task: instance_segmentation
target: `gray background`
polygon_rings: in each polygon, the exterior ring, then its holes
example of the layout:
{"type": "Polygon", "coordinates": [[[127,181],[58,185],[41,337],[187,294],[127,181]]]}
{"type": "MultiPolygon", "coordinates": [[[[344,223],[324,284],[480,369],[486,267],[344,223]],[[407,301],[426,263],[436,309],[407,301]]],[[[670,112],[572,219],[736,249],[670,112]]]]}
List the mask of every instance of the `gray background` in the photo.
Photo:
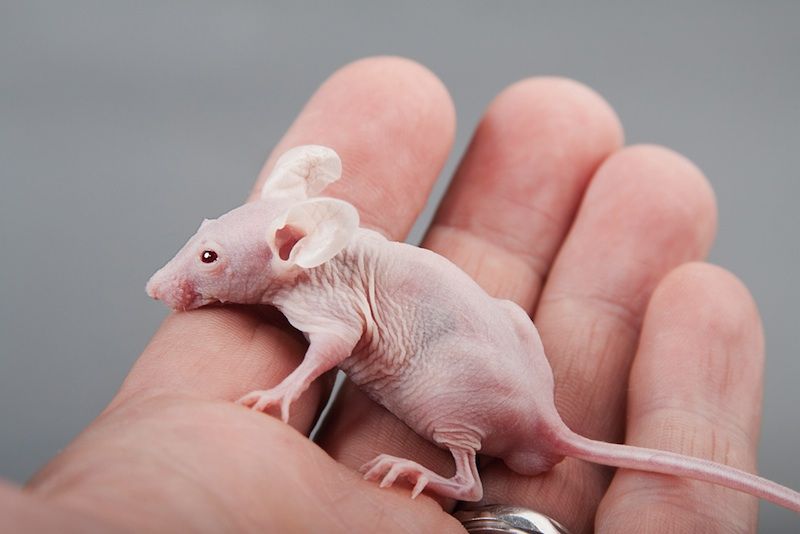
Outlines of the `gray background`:
{"type": "MultiPolygon", "coordinates": [[[[505,85],[532,74],[557,74],[573,77],[595,87],[616,109],[625,125],[628,142],[656,142],[681,150],[707,173],[719,197],[720,232],[711,259],[738,274],[752,290],[762,310],[768,343],[765,409],[760,464],[763,475],[800,489],[800,387],[800,351],[798,259],[798,154],[800,150],[800,3],[687,2],[631,7],[621,3],[562,5],[520,1],[411,3],[389,2],[272,3],[252,1],[0,1],[0,6],[0,315],[0,475],[21,482],[87,424],[106,403],[167,311],[143,295],[144,281],[196,227],[202,217],[217,215],[241,203],[266,155],[311,92],[334,68],[365,55],[390,53],[412,57],[434,70],[451,90],[460,120],[456,148],[437,188],[437,199],[484,106],[505,85]]],[[[761,520],[764,532],[784,531],[798,524],[795,515],[765,504],[761,520]]],[[[411,238],[417,241],[432,212],[430,205],[411,238]]]]}

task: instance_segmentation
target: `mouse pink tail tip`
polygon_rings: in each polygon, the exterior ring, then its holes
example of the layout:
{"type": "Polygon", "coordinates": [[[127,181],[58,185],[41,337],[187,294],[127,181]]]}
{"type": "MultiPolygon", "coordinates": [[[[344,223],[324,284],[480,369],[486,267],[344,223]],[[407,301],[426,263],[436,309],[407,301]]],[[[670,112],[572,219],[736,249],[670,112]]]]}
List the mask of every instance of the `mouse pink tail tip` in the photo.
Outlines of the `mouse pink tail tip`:
{"type": "Polygon", "coordinates": [[[566,429],[560,440],[560,453],[597,464],[682,477],[709,482],[753,495],[793,511],[800,514],[800,493],[791,489],[761,477],[723,464],[666,451],[597,441],[584,437],[566,429]]]}

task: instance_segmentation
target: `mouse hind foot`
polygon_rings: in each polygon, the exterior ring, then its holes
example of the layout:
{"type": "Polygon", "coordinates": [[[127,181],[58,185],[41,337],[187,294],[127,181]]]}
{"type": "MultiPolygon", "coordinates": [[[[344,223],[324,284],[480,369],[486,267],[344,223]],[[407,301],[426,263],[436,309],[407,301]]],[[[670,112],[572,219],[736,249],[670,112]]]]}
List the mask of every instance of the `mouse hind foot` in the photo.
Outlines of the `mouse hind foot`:
{"type": "Polygon", "coordinates": [[[381,480],[380,487],[390,487],[398,478],[404,478],[414,484],[411,496],[413,499],[426,488],[441,496],[466,501],[479,501],[482,496],[482,486],[478,474],[476,462],[476,452],[472,449],[460,449],[450,448],[456,464],[456,474],[448,479],[413,461],[385,454],[381,454],[360,469],[364,474],[364,479],[375,481],[381,480]]]}

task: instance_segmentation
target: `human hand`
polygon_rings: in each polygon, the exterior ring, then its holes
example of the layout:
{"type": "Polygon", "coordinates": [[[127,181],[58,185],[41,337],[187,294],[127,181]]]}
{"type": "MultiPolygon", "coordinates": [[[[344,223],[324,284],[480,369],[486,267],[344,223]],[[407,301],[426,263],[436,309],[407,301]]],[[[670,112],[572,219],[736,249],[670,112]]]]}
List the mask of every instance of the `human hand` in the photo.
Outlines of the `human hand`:
{"type": "MultiPolygon", "coordinates": [[[[599,97],[580,85],[563,80],[535,79],[516,84],[502,93],[489,108],[423,245],[453,260],[494,295],[515,300],[533,315],[555,373],[557,408],[571,429],[593,438],[676,450],[753,470],[760,404],[762,345],[758,315],[745,289],[722,270],[702,264],[678,265],[702,258],[714,238],[714,197],[699,171],[678,155],[655,147],[620,148],[622,135],[615,115],[599,97]]],[[[450,456],[414,434],[394,416],[346,385],[316,446],[305,438],[328,392],[331,380],[319,381],[292,406],[292,428],[271,417],[232,404],[242,393],[275,385],[301,361],[305,344],[282,321],[261,309],[230,306],[170,315],[103,414],[29,484],[31,502],[17,508],[21,513],[39,506],[62,527],[77,521],[137,530],[459,532],[459,524],[448,514],[454,503],[409,498],[409,487],[383,489],[361,479],[355,468],[379,453],[400,454],[444,474],[452,469],[450,456]]],[[[452,146],[455,113],[446,91],[430,73],[405,60],[380,58],[357,62],[339,71],[316,93],[265,165],[264,179],[276,156],[291,146],[310,143],[332,146],[343,158],[345,178],[330,187],[330,195],[347,199],[359,208],[363,223],[401,240],[417,216],[452,146]]],[[[485,501],[526,505],[556,518],[577,532],[596,530],[635,531],[651,520],[650,533],[693,527],[754,531],[756,500],[712,485],[621,470],[612,480],[612,470],[568,459],[544,476],[515,476],[499,462],[483,464],[485,501]]]]}

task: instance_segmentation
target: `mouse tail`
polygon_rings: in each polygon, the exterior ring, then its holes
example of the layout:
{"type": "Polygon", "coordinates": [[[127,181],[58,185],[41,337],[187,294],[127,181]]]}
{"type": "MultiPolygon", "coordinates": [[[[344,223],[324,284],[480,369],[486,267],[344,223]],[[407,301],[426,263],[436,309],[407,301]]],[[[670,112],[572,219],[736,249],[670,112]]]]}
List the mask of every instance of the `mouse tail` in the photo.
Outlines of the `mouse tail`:
{"type": "Polygon", "coordinates": [[[771,481],[750,473],[719,463],[666,451],[597,441],[581,436],[568,429],[559,438],[561,454],[598,464],[616,467],[683,477],[709,482],[753,495],[791,510],[800,514],[800,493],[771,481]]]}

